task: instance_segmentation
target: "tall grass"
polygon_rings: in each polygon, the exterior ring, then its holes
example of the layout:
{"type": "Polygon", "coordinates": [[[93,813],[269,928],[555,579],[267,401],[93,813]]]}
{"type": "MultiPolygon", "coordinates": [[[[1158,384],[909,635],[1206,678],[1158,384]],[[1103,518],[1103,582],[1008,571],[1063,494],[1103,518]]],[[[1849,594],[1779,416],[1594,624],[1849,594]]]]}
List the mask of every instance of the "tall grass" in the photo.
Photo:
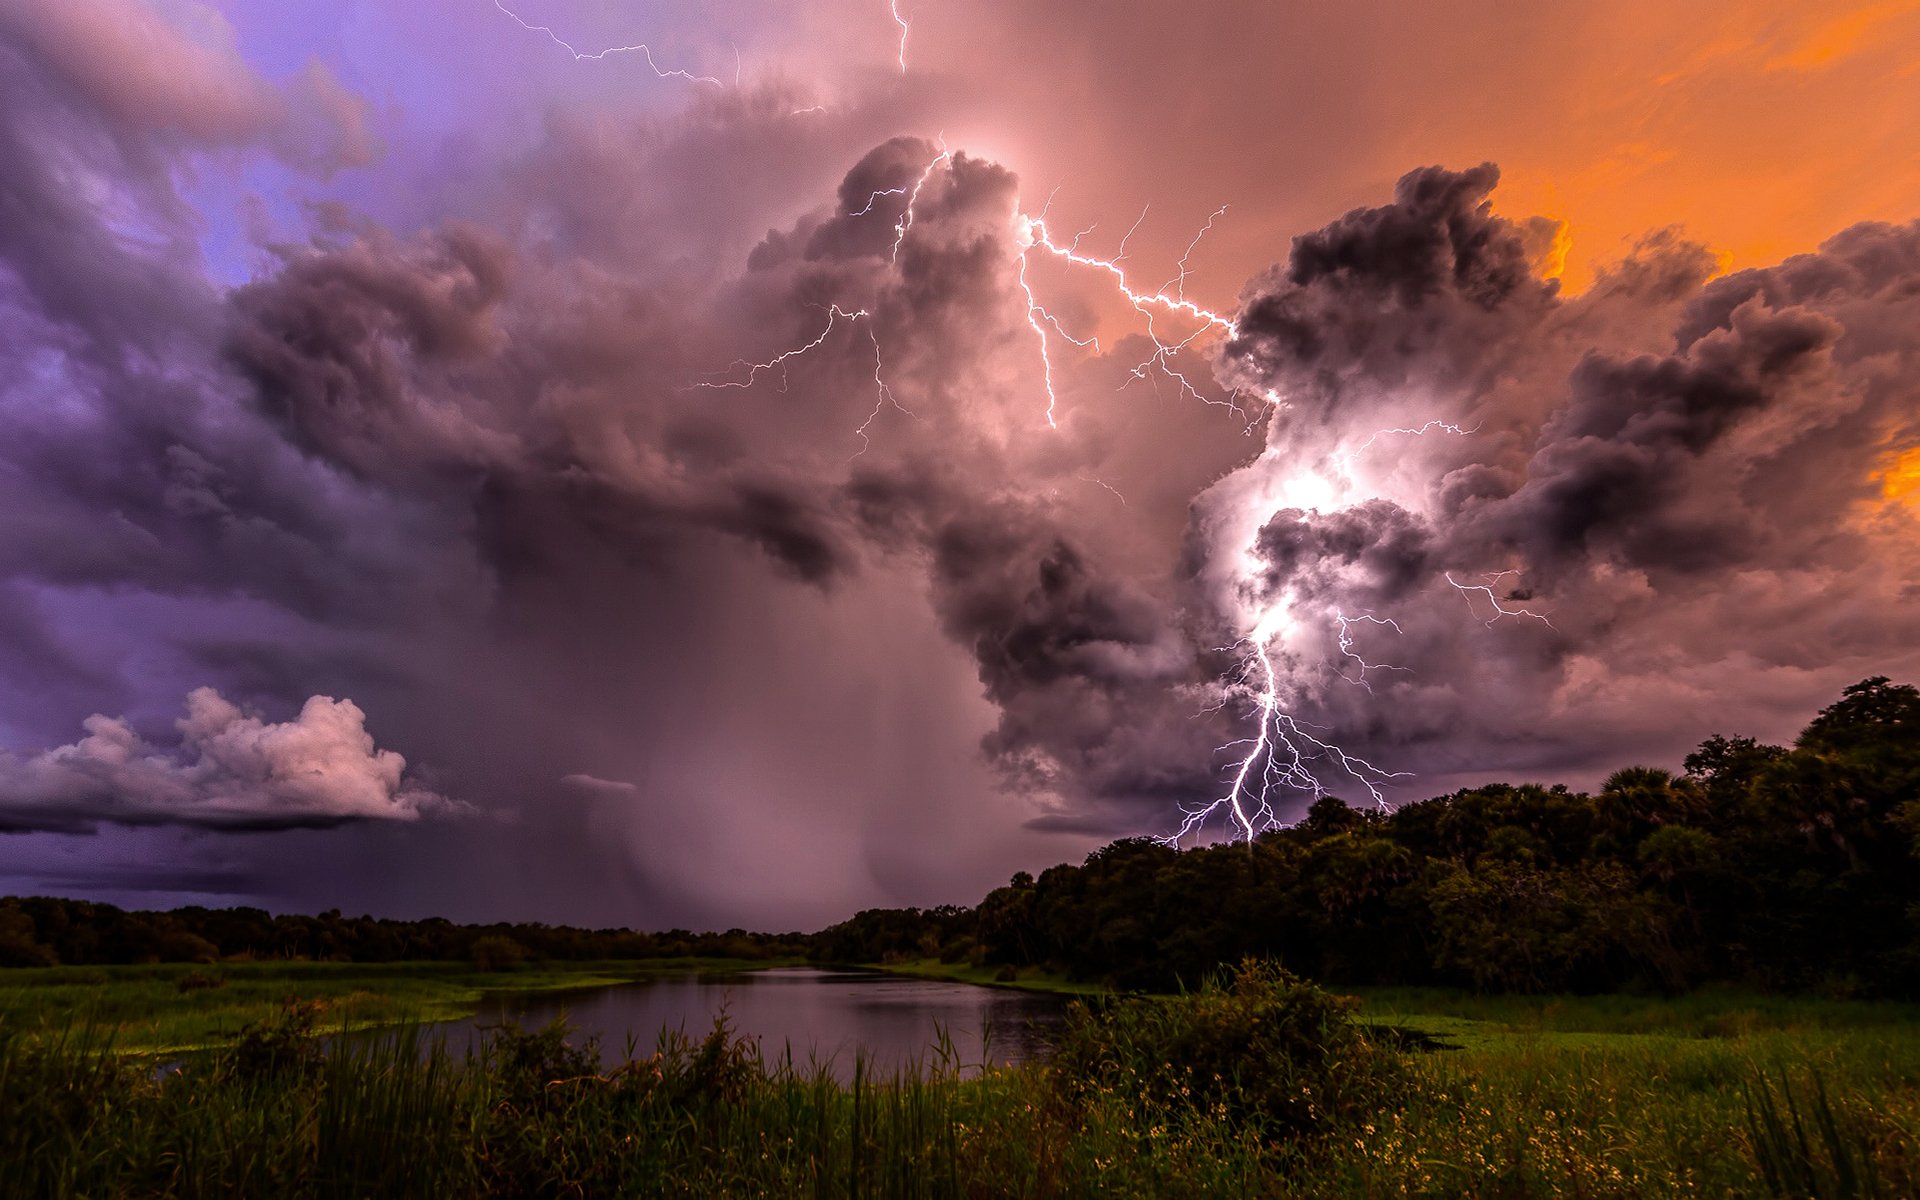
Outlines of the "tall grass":
{"type": "Polygon", "coordinates": [[[844,1083],[819,1064],[767,1059],[722,1016],[704,1037],[666,1036],[658,1053],[604,1068],[597,1048],[561,1028],[503,1029],[458,1055],[411,1028],[319,1043],[304,1037],[312,1018],[295,1007],[216,1052],[158,1071],[82,1028],[0,1031],[0,1191],[10,1196],[647,1196],[956,1197],[1211,1196],[1387,1197],[1898,1196],[1919,1194],[1920,1054],[1903,1031],[1878,1042],[1855,1031],[1579,1040],[1586,1035],[1522,1031],[1498,1046],[1411,1056],[1378,1041],[1340,1002],[1257,965],[1196,996],[1087,1005],[1075,1015],[1053,1062],[979,1072],[946,1041],[924,1065],[881,1073],[862,1060],[844,1083]]]}

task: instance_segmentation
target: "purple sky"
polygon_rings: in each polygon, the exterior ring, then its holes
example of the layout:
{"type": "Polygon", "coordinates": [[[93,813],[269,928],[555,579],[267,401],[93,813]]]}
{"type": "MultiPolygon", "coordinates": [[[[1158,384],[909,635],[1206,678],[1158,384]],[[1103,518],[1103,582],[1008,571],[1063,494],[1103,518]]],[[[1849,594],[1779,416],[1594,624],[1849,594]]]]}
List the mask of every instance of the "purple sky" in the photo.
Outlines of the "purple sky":
{"type": "Polygon", "coordinates": [[[886,3],[322,3],[0,0],[0,891],[603,924],[812,928],[867,905],[951,903],[1120,835],[1231,836],[1295,816],[1321,787],[1354,802],[1405,801],[1496,777],[1589,784],[1630,761],[1670,766],[1710,732],[1786,738],[1849,681],[1920,667],[1920,173],[1888,150],[1920,137],[1914,14],[1884,6],[1817,21],[1782,3],[1728,22],[1573,4],[1515,23],[1507,6],[1219,5],[905,4],[907,40],[886,3]]]}

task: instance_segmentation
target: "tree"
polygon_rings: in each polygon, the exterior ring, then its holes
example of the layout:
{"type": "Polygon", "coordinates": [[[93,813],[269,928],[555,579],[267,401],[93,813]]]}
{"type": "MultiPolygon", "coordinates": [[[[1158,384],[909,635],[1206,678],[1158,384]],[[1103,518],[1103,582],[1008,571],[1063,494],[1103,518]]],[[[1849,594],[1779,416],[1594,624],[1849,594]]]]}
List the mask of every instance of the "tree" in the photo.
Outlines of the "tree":
{"type": "Polygon", "coordinates": [[[528,954],[526,948],[512,938],[499,935],[490,935],[476,939],[469,950],[474,966],[483,971],[494,972],[511,970],[526,961],[528,954]]]}

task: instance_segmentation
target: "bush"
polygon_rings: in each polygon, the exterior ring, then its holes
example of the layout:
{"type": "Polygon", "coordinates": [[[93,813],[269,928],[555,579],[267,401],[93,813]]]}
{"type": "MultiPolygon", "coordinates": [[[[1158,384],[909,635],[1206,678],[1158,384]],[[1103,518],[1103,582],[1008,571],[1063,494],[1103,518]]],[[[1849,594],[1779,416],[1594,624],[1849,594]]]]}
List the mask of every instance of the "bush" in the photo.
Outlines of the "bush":
{"type": "Polygon", "coordinates": [[[1177,1113],[1182,1109],[1251,1124],[1278,1138],[1323,1132],[1380,1112],[1406,1073],[1403,1056],[1370,1040],[1352,1017],[1353,1000],[1328,994],[1272,963],[1249,958],[1227,980],[1215,977],[1200,992],[1171,998],[1136,998],[1091,1008],[1083,1002],[1073,1005],[1054,1062],[1056,1079],[1076,1101],[1099,1092],[1135,1099],[1177,1113]]]}
{"type": "Polygon", "coordinates": [[[258,1081],[282,1077],[305,1078],[317,1072],[324,1057],[323,1046],[314,1034],[325,1005],[323,1001],[304,1001],[290,996],[284,1000],[279,1014],[245,1026],[232,1045],[221,1054],[216,1064],[219,1074],[244,1081],[258,1081]]]}
{"type": "Polygon", "coordinates": [[[488,1073],[498,1082],[507,1100],[521,1109],[548,1108],[564,1101],[567,1094],[555,1091],[555,1085],[599,1075],[600,1061],[597,1038],[587,1037],[577,1046],[569,1038],[571,1029],[564,1015],[536,1030],[527,1030],[510,1021],[492,1032],[486,1041],[484,1059],[488,1073]]]}

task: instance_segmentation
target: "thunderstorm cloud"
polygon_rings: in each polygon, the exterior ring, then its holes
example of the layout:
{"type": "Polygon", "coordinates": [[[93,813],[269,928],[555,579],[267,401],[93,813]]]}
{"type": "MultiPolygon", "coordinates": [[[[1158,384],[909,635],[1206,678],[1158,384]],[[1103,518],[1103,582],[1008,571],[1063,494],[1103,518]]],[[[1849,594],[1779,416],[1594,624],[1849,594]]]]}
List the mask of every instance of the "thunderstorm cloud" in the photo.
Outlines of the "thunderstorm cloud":
{"type": "MultiPolygon", "coordinates": [[[[771,55],[725,87],[614,75],[477,11],[386,15],[261,59],[213,7],[109,0],[51,6],[0,0],[0,700],[0,828],[47,856],[88,834],[103,850],[33,876],[335,905],[663,924],[831,920],[862,904],[951,901],[1115,835],[1166,833],[1223,793],[1268,701],[1302,734],[1304,778],[1354,802],[1403,801],[1500,776],[1588,783],[1624,761],[1673,762],[1712,731],[1782,736],[1855,678],[1920,671],[1920,505],[1894,484],[1920,444],[1920,222],[1837,225],[1817,250],[1727,273],[1708,248],[1661,224],[1568,284],[1565,225],[1529,214],[1473,148],[1354,165],[1307,210],[1287,201],[1189,244],[1200,226],[1113,212],[1069,260],[1035,238],[1073,239],[1075,193],[1181,183],[1204,156],[1242,205],[1290,191],[1286,160],[1337,167],[1335,138],[1277,129],[1277,113],[1221,107],[1224,133],[1122,96],[1099,128],[1166,148],[1158,169],[1112,167],[1036,113],[1087,181],[1057,189],[1042,154],[951,115],[1013,102],[961,69],[899,76],[886,23],[838,6],[811,17],[878,51],[885,72],[771,55]],[[500,97],[461,91],[475,61],[537,64],[500,97]],[[373,45],[437,71],[448,101],[417,93],[373,45]],[[1213,299],[1214,324],[1116,291],[1213,299]]],[[[1120,27],[1095,32],[1115,62],[1163,49],[1120,27]]],[[[1068,18],[1042,5],[1003,17],[1041,39],[1068,18]]],[[[1275,817],[1303,812],[1313,787],[1280,787],[1275,817]]],[[[1092,60],[1061,60],[1061,80],[1105,78],[1092,60]]],[[[1352,97],[1356,129],[1385,100],[1352,97]]]]}

